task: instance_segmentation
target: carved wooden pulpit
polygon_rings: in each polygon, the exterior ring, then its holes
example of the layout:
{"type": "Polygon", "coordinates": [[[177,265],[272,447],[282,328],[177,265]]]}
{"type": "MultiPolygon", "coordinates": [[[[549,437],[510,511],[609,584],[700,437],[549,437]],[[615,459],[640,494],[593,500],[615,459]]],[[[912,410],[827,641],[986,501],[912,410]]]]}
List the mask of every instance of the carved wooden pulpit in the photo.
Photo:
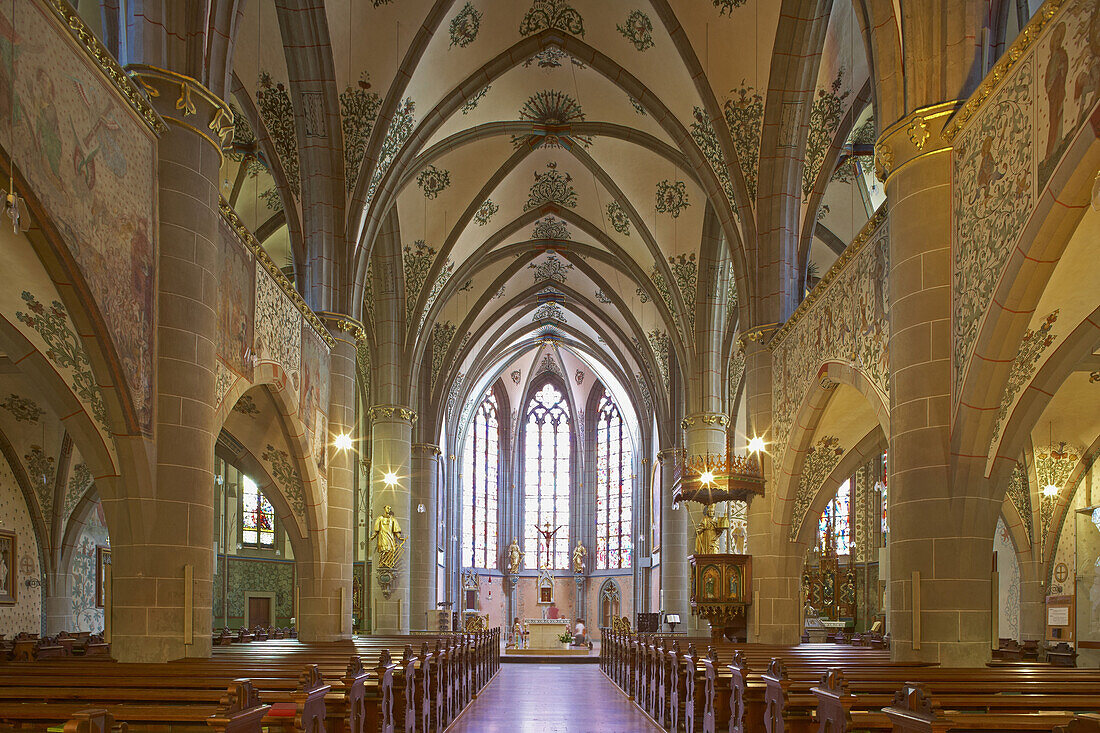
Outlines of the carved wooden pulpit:
{"type": "Polygon", "coordinates": [[[718,642],[724,637],[732,641],[737,639],[744,640],[747,635],[747,607],[751,605],[752,587],[752,555],[718,553],[693,555],[688,557],[691,568],[691,593],[690,598],[692,613],[707,620],[711,625],[713,639],[718,642]]]}

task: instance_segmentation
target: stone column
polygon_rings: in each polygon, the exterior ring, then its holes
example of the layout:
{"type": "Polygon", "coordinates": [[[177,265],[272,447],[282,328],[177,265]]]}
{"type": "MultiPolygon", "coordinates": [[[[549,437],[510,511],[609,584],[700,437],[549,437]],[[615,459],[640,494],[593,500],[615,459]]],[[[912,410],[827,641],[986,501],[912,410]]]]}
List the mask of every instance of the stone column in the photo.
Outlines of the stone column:
{"type": "Polygon", "coordinates": [[[679,614],[684,629],[690,623],[689,582],[687,555],[689,554],[687,509],[684,505],[673,510],[672,495],[677,461],[683,461],[684,453],[683,448],[666,448],[657,452],[661,481],[661,549],[660,584],[661,610],[666,614],[679,614]]]}
{"type": "Polygon", "coordinates": [[[232,132],[226,125],[233,117],[224,103],[193,78],[149,67],[131,67],[149,93],[150,101],[169,125],[158,146],[159,256],[155,450],[156,476],[126,507],[133,517],[129,532],[112,532],[113,590],[112,656],[121,661],[164,661],[177,658],[210,656],[211,629],[213,514],[214,416],[218,275],[218,178],[221,156],[219,134],[232,132]]]}
{"type": "Polygon", "coordinates": [[[760,457],[766,482],[766,494],[751,501],[748,508],[747,543],[753,558],[753,600],[748,612],[749,639],[755,642],[782,644],[795,644],[799,643],[800,581],[802,557],[791,555],[786,526],[778,526],[773,518],[776,514],[776,466],[773,455],[766,452],[775,450],[772,422],[772,369],[771,352],[762,344],[775,326],[747,330],[743,336],[746,361],[746,403],[750,436],[762,436],[767,443],[765,451],[760,457]]]}
{"type": "Polygon", "coordinates": [[[876,171],[884,178],[890,209],[890,356],[891,360],[889,482],[890,630],[892,655],[896,660],[937,662],[946,666],[980,666],[990,659],[991,606],[990,602],[992,537],[1000,502],[989,501],[977,488],[957,484],[950,447],[952,342],[951,149],[940,133],[958,103],[950,102],[916,110],[884,131],[876,146],[876,171]],[[914,618],[914,600],[919,604],[919,617],[914,618]]]}
{"type": "MultiPolygon", "coordinates": [[[[1038,560],[1029,560],[1017,553],[1020,564],[1020,600],[1019,623],[1019,641],[1032,640],[1044,641],[1045,636],[1045,614],[1046,578],[1043,572],[1043,563],[1038,560]]],[[[1005,636],[1003,628],[999,636],[1005,636]]]]}
{"type": "MultiPolygon", "coordinates": [[[[372,460],[370,482],[372,521],[376,522],[387,506],[391,507],[401,529],[407,540],[403,554],[391,574],[380,566],[375,542],[368,540],[368,553],[373,562],[371,589],[373,624],[372,628],[375,633],[408,633],[410,628],[410,581],[412,546],[422,539],[411,533],[412,527],[411,468],[412,427],[417,414],[408,407],[397,405],[376,405],[370,409],[372,425],[372,460]]],[[[368,538],[374,527],[368,527],[368,538]]]]}
{"type": "Polygon", "coordinates": [[[333,444],[336,435],[354,436],[356,425],[356,339],[366,337],[358,321],[343,315],[323,312],[318,314],[333,340],[330,347],[328,424],[327,471],[322,473],[322,481],[327,480],[325,515],[326,521],[323,541],[312,544],[317,557],[298,560],[299,605],[296,610],[299,638],[305,641],[331,641],[350,638],[352,633],[352,567],[355,540],[354,477],[359,454],[356,448],[342,449],[333,444]]]}
{"type": "Polygon", "coordinates": [[[427,613],[436,608],[437,594],[437,539],[439,510],[436,501],[441,451],[438,445],[418,443],[412,445],[411,497],[412,513],[409,545],[411,549],[409,577],[411,588],[410,624],[414,630],[425,628],[427,613]],[[425,511],[420,511],[422,505],[425,511]]]}
{"type": "Polygon", "coordinates": [[[63,631],[72,632],[75,626],[72,611],[72,572],[51,572],[48,577],[48,593],[44,592],[42,600],[45,609],[46,621],[46,633],[51,636],[63,631]]]}

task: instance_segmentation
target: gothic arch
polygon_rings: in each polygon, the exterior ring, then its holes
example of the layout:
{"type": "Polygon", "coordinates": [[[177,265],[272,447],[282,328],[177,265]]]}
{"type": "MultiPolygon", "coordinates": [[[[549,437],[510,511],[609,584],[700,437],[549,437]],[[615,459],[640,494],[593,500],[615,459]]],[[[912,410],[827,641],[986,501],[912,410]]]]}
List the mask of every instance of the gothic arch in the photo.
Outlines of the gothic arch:
{"type": "MultiPolygon", "coordinates": [[[[241,441],[253,458],[263,453],[263,446],[269,443],[278,449],[280,443],[286,447],[291,464],[301,478],[303,495],[305,526],[297,527],[301,536],[313,538],[313,543],[319,545],[324,541],[324,530],[327,526],[326,500],[322,486],[324,478],[313,458],[307,431],[298,414],[298,397],[290,379],[278,364],[263,362],[255,367],[253,379],[237,378],[215,413],[214,429],[219,432],[227,430],[241,441]],[[244,396],[266,395],[278,418],[269,424],[262,436],[243,428],[242,424],[246,417],[236,418],[232,411],[244,396]]],[[[280,488],[281,500],[287,507],[293,503],[280,488]]],[[[268,493],[269,499],[276,505],[274,498],[268,493]]]]}
{"type": "MultiPolygon", "coordinates": [[[[795,414],[789,438],[782,455],[773,457],[777,500],[774,505],[773,521],[781,528],[789,528],[806,455],[819,431],[822,419],[833,398],[838,385],[843,385],[863,397],[862,401],[872,414],[876,427],[868,433],[866,428],[860,432],[866,434],[890,435],[890,426],[886,404],[871,382],[858,368],[836,362],[827,362],[819,369],[818,376],[804,395],[801,405],[795,414]]],[[[853,395],[853,405],[859,405],[860,399],[853,395]]],[[[850,443],[853,436],[847,435],[844,443],[850,443]]],[[[854,446],[844,450],[849,453],[855,450],[854,446]]]]}
{"type": "MultiPolygon", "coordinates": [[[[1087,208],[1095,172],[1100,165],[1100,106],[1081,125],[1038,200],[1004,265],[979,328],[960,383],[955,387],[957,407],[952,418],[951,452],[957,456],[986,455],[994,427],[996,408],[1004,391],[1021,339],[1060,259],[1087,208]]],[[[986,473],[985,460],[959,460],[960,479],[979,483],[986,473]]]]}

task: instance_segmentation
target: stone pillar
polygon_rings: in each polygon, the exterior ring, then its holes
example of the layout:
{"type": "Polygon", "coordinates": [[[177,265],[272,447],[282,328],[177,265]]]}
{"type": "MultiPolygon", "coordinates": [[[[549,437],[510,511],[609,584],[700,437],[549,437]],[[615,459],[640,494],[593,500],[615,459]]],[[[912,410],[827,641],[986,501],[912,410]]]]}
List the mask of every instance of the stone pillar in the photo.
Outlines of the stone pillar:
{"type": "Polygon", "coordinates": [[[224,126],[233,118],[226,105],[194,79],[156,68],[131,66],[149,93],[150,100],[169,126],[158,147],[159,256],[155,450],[156,478],[129,501],[130,531],[112,533],[113,588],[112,655],[120,661],[158,662],[176,658],[209,656],[211,648],[214,422],[218,271],[218,177],[221,160],[219,133],[232,131],[224,126]]]}
{"type": "Polygon", "coordinates": [[[951,149],[941,130],[958,105],[950,102],[916,110],[884,131],[876,146],[876,170],[884,180],[890,208],[890,355],[891,361],[889,483],[890,606],[888,620],[893,658],[903,661],[928,661],[950,666],[980,666],[990,659],[992,538],[1000,503],[991,501],[978,488],[959,485],[953,470],[950,443],[952,350],[951,149]],[[919,617],[914,618],[914,602],[919,603],[919,617]]]}
{"type": "MultiPolygon", "coordinates": [[[[376,522],[386,506],[390,506],[407,541],[403,554],[390,576],[380,566],[375,542],[368,539],[368,553],[373,562],[371,585],[373,632],[378,633],[408,633],[410,628],[410,582],[412,547],[419,540],[412,532],[411,464],[412,428],[417,413],[407,407],[396,405],[376,405],[370,409],[372,428],[372,459],[370,479],[372,522],[376,522]]],[[[373,531],[373,527],[368,527],[368,538],[373,531]]]]}
{"type": "Polygon", "coordinates": [[[48,577],[48,593],[44,592],[42,602],[44,606],[46,619],[46,634],[55,635],[61,631],[72,632],[75,626],[72,611],[72,572],[51,572],[48,577]]]}
{"type": "MultiPolygon", "coordinates": [[[[352,633],[352,567],[355,539],[354,478],[359,452],[355,449],[340,449],[330,442],[326,447],[326,471],[322,473],[322,481],[327,480],[324,535],[322,542],[312,544],[317,557],[298,559],[299,606],[296,610],[299,638],[305,641],[331,641],[350,638],[352,633]]],[[[327,432],[329,436],[354,435],[356,427],[356,339],[365,337],[362,326],[351,317],[323,312],[319,315],[333,340],[330,350],[329,380],[330,384],[327,432]]]]}
{"type": "Polygon", "coordinates": [[[661,493],[660,510],[662,514],[661,529],[661,549],[660,584],[661,610],[666,614],[679,614],[683,625],[688,625],[691,619],[689,599],[688,551],[688,531],[687,508],[683,506],[673,509],[672,495],[677,461],[683,461],[684,453],[683,448],[666,448],[656,453],[660,466],[661,493]]]}
{"type": "Polygon", "coordinates": [[[751,501],[748,508],[747,544],[753,557],[753,600],[748,612],[749,640],[755,642],[781,644],[798,644],[800,635],[800,580],[802,557],[791,555],[791,545],[787,537],[787,527],[776,525],[776,456],[767,452],[776,450],[772,428],[772,368],[771,353],[763,344],[768,334],[775,326],[747,330],[743,336],[746,361],[746,403],[750,436],[762,436],[768,444],[760,457],[766,482],[766,494],[751,501]]]}
{"type": "Polygon", "coordinates": [[[439,510],[436,501],[441,451],[438,445],[418,443],[412,445],[411,497],[412,513],[409,545],[411,550],[409,557],[410,562],[409,579],[411,584],[410,623],[413,630],[425,628],[427,613],[436,608],[437,594],[437,539],[439,510]],[[422,505],[425,511],[420,511],[422,505]]]}
{"type": "MultiPolygon", "coordinates": [[[[1044,641],[1045,636],[1045,604],[1046,588],[1042,562],[1037,560],[1027,560],[1018,553],[1017,557],[1020,562],[1020,599],[1019,622],[1019,641],[1030,640],[1044,641]]],[[[999,636],[1005,636],[1003,628],[999,636]]]]}

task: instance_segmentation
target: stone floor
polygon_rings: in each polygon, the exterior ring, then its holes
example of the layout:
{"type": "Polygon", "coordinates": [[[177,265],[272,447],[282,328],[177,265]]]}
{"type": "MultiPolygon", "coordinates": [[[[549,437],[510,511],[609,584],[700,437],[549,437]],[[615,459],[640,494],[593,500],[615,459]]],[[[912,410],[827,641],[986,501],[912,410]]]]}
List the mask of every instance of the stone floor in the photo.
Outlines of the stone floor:
{"type": "Polygon", "coordinates": [[[602,673],[597,666],[585,665],[522,664],[502,666],[501,671],[447,732],[454,733],[646,733],[659,731],[602,673]]]}

